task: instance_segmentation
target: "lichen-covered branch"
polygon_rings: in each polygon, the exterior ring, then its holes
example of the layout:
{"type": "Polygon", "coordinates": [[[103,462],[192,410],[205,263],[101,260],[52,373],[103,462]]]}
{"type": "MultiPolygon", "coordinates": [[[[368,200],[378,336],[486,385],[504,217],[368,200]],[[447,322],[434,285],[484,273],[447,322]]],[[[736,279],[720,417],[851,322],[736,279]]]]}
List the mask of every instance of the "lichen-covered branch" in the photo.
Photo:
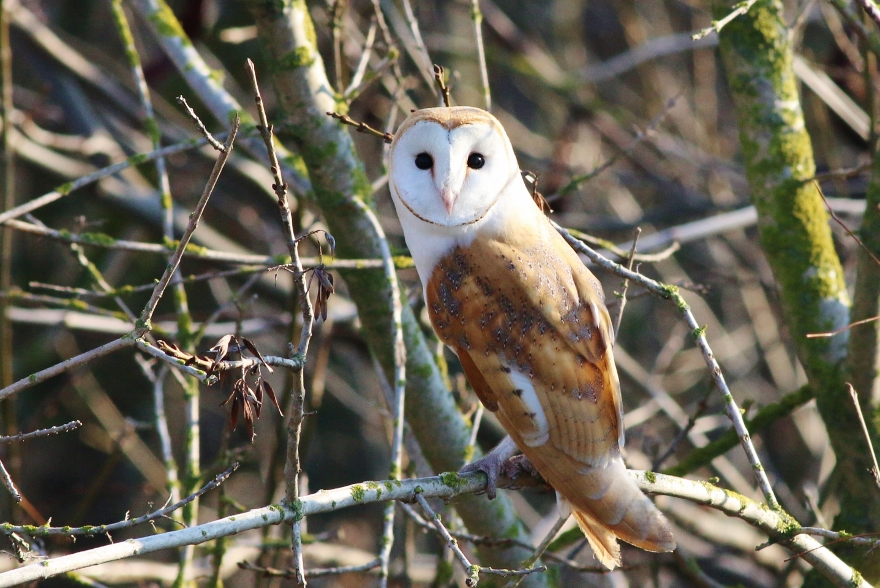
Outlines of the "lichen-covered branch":
{"type": "MultiPolygon", "coordinates": [[[[835,526],[854,532],[869,530],[880,524],[880,498],[873,488],[867,471],[871,464],[844,383],[847,332],[828,338],[807,338],[806,333],[830,331],[848,324],[849,304],[841,265],[834,249],[827,214],[816,186],[804,182],[814,175],[813,151],[805,125],[792,66],[793,52],[780,0],[760,0],[746,13],[731,21],[720,33],[720,48],[737,111],[742,147],[752,199],[758,213],[761,244],[777,281],[789,329],[814,392],[837,458],[837,467],[841,480],[841,512],[835,526]]],[[[880,560],[874,558],[873,570],[863,569],[871,580],[880,574],[880,560]]],[[[732,4],[716,2],[716,16],[727,14],[732,4]]],[[[853,560],[858,569],[868,562],[853,560]]]]}
{"type": "MultiPolygon", "coordinates": [[[[280,505],[271,505],[217,520],[194,527],[125,541],[43,561],[0,574],[0,588],[46,578],[89,566],[189,544],[198,544],[248,530],[298,520],[311,515],[390,500],[414,501],[416,496],[455,499],[456,506],[471,493],[485,491],[487,482],[485,474],[477,472],[461,475],[446,473],[436,477],[400,480],[371,481],[319,492],[302,498],[290,508],[280,505]]],[[[770,510],[765,505],[738,494],[707,483],[642,471],[630,471],[640,488],[647,493],[677,497],[718,510],[729,516],[741,519],[761,530],[773,541],[780,542],[813,566],[835,585],[844,588],[872,588],[858,572],[847,565],[808,534],[804,533],[798,522],[783,513],[770,510]]],[[[34,536],[41,537],[43,527],[29,527],[28,531],[34,536]]]]}
{"type": "MultiPolygon", "coordinates": [[[[378,258],[382,256],[380,238],[355,199],[371,204],[372,188],[346,129],[325,112],[345,112],[345,104],[336,100],[315,43],[315,32],[305,2],[278,3],[265,0],[249,0],[247,4],[255,17],[260,38],[274,62],[274,76],[278,97],[288,117],[280,138],[293,141],[305,161],[316,199],[331,232],[336,236],[338,251],[342,257],[378,258]]],[[[469,428],[445,386],[417,322],[408,304],[403,304],[402,320],[407,353],[406,371],[407,375],[406,416],[417,435],[425,456],[436,470],[454,470],[463,465],[469,436],[469,428]]],[[[365,338],[392,382],[395,348],[389,326],[392,321],[392,285],[381,271],[342,272],[359,312],[365,338]]],[[[488,502],[483,498],[470,497],[458,504],[458,510],[471,532],[494,536],[525,536],[509,501],[505,499],[488,502]]],[[[485,561],[494,567],[514,568],[529,554],[521,548],[486,547],[481,552],[485,561]]],[[[544,579],[530,579],[531,585],[540,585],[544,579]]]]}

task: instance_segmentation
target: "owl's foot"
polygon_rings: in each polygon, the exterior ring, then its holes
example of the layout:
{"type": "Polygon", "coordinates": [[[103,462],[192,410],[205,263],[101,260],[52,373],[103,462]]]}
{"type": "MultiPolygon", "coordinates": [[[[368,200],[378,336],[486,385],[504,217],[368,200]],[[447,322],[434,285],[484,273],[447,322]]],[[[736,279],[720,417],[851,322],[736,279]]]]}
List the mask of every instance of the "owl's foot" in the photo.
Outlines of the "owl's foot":
{"type": "Polygon", "coordinates": [[[520,478],[524,473],[540,481],[544,484],[543,478],[534,465],[525,454],[516,455],[505,462],[502,466],[501,473],[504,477],[509,478],[514,486],[529,486],[532,484],[522,484],[526,481],[520,478]]]}
{"type": "Polygon", "coordinates": [[[478,460],[463,467],[459,473],[465,473],[477,471],[482,471],[487,475],[488,481],[486,492],[487,496],[490,500],[495,498],[499,474],[506,473],[506,466],[508,462],[519,450],[513,440],[508,436],[503,439],[490,453],[478,460]]]}

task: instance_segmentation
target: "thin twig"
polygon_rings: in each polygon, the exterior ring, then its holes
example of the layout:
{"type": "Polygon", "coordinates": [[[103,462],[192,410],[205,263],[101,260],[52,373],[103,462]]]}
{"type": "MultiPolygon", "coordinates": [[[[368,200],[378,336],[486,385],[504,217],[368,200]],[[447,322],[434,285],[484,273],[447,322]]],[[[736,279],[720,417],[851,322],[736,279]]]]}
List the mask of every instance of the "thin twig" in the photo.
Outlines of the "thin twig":
{"type": "MultiPolygon", "coordinates": [[[[305,572],[305,576],[309,579],[334,575],[372,571],[381,566],[381,560],[378,558],[360,565],[344,566],[312,569],[305,572]]],[[[238,567],[243,570],[253,571],[258,573],[265,577],[280,577],[290,579],[296,579],[296,570],[290,569],[280,569],[269,567],[263,567],[252,564],[248,562],[238,562],[238,567]]]]}
{"type": "Polygon", "coordinates": [[[327,112],[326,114],[346,125],[354,126],[358,132],[370,134],[383,139],[385,143],[390,144],[393,140],[393,136],[391,133],[378,131],[365,123],[356,121],[347,115],[334,112],[327,112]]]}
{"type": "Polygon", "coordinates": [[[812,338],[833,337],[854,327],[880,320],[880,316],[874,316],[851,323],[833,331],[817,333],[809,333],[804,336],[807,338],[812,338]]]}
{"type": "Polygon", "coordinates": [[[491,98],[488,75],[485,51],[482,30],[482,26],[483,16],[479,4],[479,0],[471,0],[471,17],[474,23],[476,44],[477,44],[477,57],[480,69],[482,87],[484,97],[485,109],[491,112],[491,98]]]}
{"type": "Polygon", "coordinates": [[[466,450],[466,456],[465,465],[471,462],[475,453],[478,434],[484,413],[484,405],[480,402],[474,412],[469,440],[466,450]]]}
{"type": "MultiPolygon", "coordinates": [[[[419,68],[424,74],[432,62],[431,58],[423,40],[421,35],[418,21],[415,16],[411,5],[410,0],[403,0],[403,4],[406,21],[415,42],[417,50],[423,61],[419,68]]],[[[430,79],[424,76],[426,79],[430,87],[430,79]]]]}
{"type": "MultiPolygon", "coordinates": [[[[172,358],[176,361],[183,361],[185,366],[193,366],[202,370],[217,373],[227,371],[246,371],[262,365],[283,367],[292,371],[302,370],[305,361],[303,357],[288,358],[277,356],[266,355],[259,358],[247,357],[234,361],[227,360],[216,362],[210,359],[198,357],[192,354],[169,345],[163,341],[158,341],[158,349],[150,347],[150,354],[158,357],[162,355],[172,358]]],[[[148,345],[138,346],[143,349],[148,345]]]]}
{"type": "MultiPolygon", "coordinates": [[[[567,230],[575,237],[590,244],[600,247],[604,250],[623,260],[629,259],[631,253],[632,243],[626,244],[630,250],[630,252],[608,240],[596,237],[575,229],[568,228],[567,230]]],[[[643,263],[655,263],[667,259],[680,249],[680,243],[676,240],[672,240],[664,250],[654,253],[635,253],[632,257],[633,261],[643,263]]],[[[648,236],[648,238],[654,237],[656,233],[648,236]]]]}
{"type": "Polygon", "coordinates": [[[94,360],[124,348],[135,345],[136,340],[132,337],[123,337],[83,353],[38,372],[33,373],[9,386],[0,390],[0,399],[7,398],[21,391],[72,369],[86,364],[94,360]]]}
{"type": "MultiPolygon", "coordinates": [[[[458,540],[467,542],[472,544],[496,547],[507,547],[514,546],[523,548],[531,551],[535,550],[534,544],[509,538],[480,536],[458,531],[450,531],[451,535],[458,540]]],[[[609,574],[609,570],[603,566],[595,566],[583,565],[564,557],[545,550],[542,557],[551,560],[577,572],[588,573],[609,574]]],[[[438,533],[436,527],[420,516],[408,503],[400,501],[400,505],[418,526],[426,530],[438,533]]],[[[626,569],[625,565],[619,569],[626,569]]]]}
{"type": "Polygon", "coordinates": [[[204,124],[192,108],[188,104],[184,96],[180,95],[176,99],[184,108],[187,114],[196,124],[199,130],[209,144],[216,150],[222,153],[226,153],[226,147],[213,137],[204,124]]]}
{"type": "Polygon", "coordinates": [[[135,354],[136,359],[147,377],[151,380],[153,391],[153,399],[156,429],[160,442],[162,459],[166,470],[166,488],[169,492],[172,501],[180,500],[180,489],[178,481],[178,468],[173,453],[170,432],[166,416],[164,397],[164,383],[170,369],[170,365],[166,363],[159,369],[158,373],[154,373],[150,364],[155,362],[146,360],[141,354],[135,354]]]}
{"type": "MultiPolygon", "coordinates": [[[[17,220],[10,220],[0,224],[22,232],[65,242],[119,250],[166,255],[175,251],[166,245],[124,240],[116,240],[102,233],[83,233],[77,234],[56,230],[17,220]]],[[[188,247],[183,252],[184,257],[241,265],[256,265],[261,266],[260,270],[272,271],[284,267],[277,264],[280,256],[268,256],[252,254],[238,254],[199,247],[195,248],[188,247]]],[[[305,265],[314,266],[323,263],[326,269],[375,269],[383,267],[383,261],[379,259],[335,259],[323,262],[320,258],[304,257],[300,261],[305,265]]],[[[393,260],[396,267],[404,269],[413,267],[411,258],[404,256],[394,256],[393,260]]],[[[130,292],[129,287],[123,286],[112,290],[109,294],[124,294],[130,292]]],[[[138,286],[138,291],[153,290],[155,283],[148,286],[138,286]]],[[[212,275],[205,274],[203,277],[187,278],[192,280],[211,279],[212,275]]],[[[217,274],[219,278],[233,274],[217,274]]],[[[234,273],[244,270],[230,270],[234,273]]]]}
{"type": "Polygon", "coordinates": [[[350,82],[342,94],[347,98],[353,94],[363,81],[372,52],[378,26],[375,16],[371,21],[364,44],[360,59],[350,82]]]}
{"type": "MultiPolygon", "coordinates": [[[[291,212],[287,199],[287,186],[283,179],[280,166],[274,144],[272,128],[269,124],[259,89],[255,68],[252,61],[248,58],[247,67],[258,112],[259,129],[266,147],[274,180],[273,188],[278,198],[278,204],[285,233],[288,249],[294,269],[294,281],[303,321],[299,344],[296,351],[298,357],[305,358],[312,335],[314,323],[314,314],[312,304],[308,295],[308,287],[298,249],[299,240],[295,237],[291,212]]],[[[304,415],[305,386],[303,369],[299,369],[294,375],[293,406],[288,424],[287,460],[285,466],[286,491],[285,496],[289,504],[296,504],[299,499],[299,478],[301,471],[299,447],[304,415]]],[[[302,554],[301,533],[300,523],[297,519],[293,524],[293,535],[292,546],[298,586],[306,586],[302,554]]]]}
{"type": "MultiPolygon", "coordinates": [[[[522,567],[530,569],[542,557],[550,544],[559,532],[568,519],[568,516],[560,516],[551,529],[547,532],[542,540],[534,550],[534,553],[522,563],[522,567]]],[[[521,576],[507,585],[511,588],[517,588],[526,576],[521,576]]]]}
{"type": "Polygon", "coordinates": [[[222,170],[232,151],[233,144],[240,125],[240,118],[236,113],[230,133],[218,158],[204,189],[201,197],[190,217],[188,224],[182,235],[176,251],[171,257],[163,275],[156,285],[150,299],[144,308],[138,321],[136,332],[138,338],[150,329],[150,322],[154,311],[178,267],[184,251],[198,225],[222,170]]]}
{"type": "Polygon", "coordinates": [[[807,534],[830,539],[834,541],[839,541],[846,542],[861,546],[876,547],[880,544],[880,538],[871,538],[872,535],[878,535],[878,533],[872,533],[853,535],[843,532],[839,532],[828,530],[823,528],[809,527],[801,527],[798,531],[799,534],[807,534]]]}
{"type": "Polygon", "coordinates": [[[870,434],[867,427],[861,408],[858,394],[851,384],[847,382],[847,386],[857,414],[863,433],[868,445],[869,452],[873,462],[873,467],[870,471],[874,479],[875,484],[880,490],[880,468],[873,446],[870,434]]]}
{"type": "Polygon", "coordinates": [[[711,387],[698,404],[696,409],[690,416],[685,427],[680,430],[664,453],[654,460],[651,467],[652,471],[658,471],[666,460],[673,454],[679,443],[687,437],[695,425],[697,420],[708,410],[708,397],[711,393],[711,387]]]}
{"type": "MultiPolygon", "coordinates": [[[[629,288],[629,280],[624,277],[619,298],[619,306],[613,329],[615,340],[617,340],[622,319],[627,300],[627,292],[629,288]]],[[[631,249],[628,259],[627,269],[632,271],[636,253],[638,240],[641,233],[641,228],[637,227],[635,231],[631,249]]]]}
{"type": "Polygon", "coordinates": [[[564,229],[553,223],[556,229],[576,251],[585,255],[593,262],[607,270],[629,279],[655,294],[672,301],[690,329],[697,345],[724,400],[727,414],[732,422],[755,476],[756,480],[768,506],[774,510],[780,509],[779,504],[744,422],[742,414],[732,395],[719,365],[705,337],[705,328],[699,325],[693,315],[688,304],[680,295],[677,287],[659,283],[643,275],[633,272],[618,264],[600,255],[590,247],[573,237],[564,229]]]}
{"type": "Polygon", "coordinates": [[[691,38],[695,41],[699,40],[713,32],[720,33],[723,27],[728,24],[738,16],[746,14],[752,6],[758,0],[746,0],[736,5],[733,11],[723,18],[719,20],[713,20],[711,26],[705,28],[693,34],[691,38]]]}
{"type": "Polygon", "coordinates": [[[8,220],[17,218],[58,200],[78,189],[120,172],[131,166],[153,161],[158,158],[177,153],[198,148],[207,144],[207,140],[190,140],[149,152],[135,155],[126,160],[97,170],[60,186],[54,190],[0,214],[0,224],[5,224],[8,220]]]}
{"type": "Polygon", "coordinates": [[[433,66],[434,78],[436,85],[440,91],[443,103],[446,107],[450,107],[450,91],[445,80],[445,71],[442,66],[435,64],[433,66]]]}
{"type": "MultiPolygon", "coordinates": [[[[400,480],[402,473],[403,437],[405,417],[404,413],[406,382],[406,349],[404,343],[402,315],[401,293],[387,238],[379,221],[372,209],[357,198],[352,201],[361,209],[364,215],[373,226],[382,252],[386,281],[391,291],[389,296],[392,306],[392,331],[394,366],[393,382],[394,402],[390,407],[393,418],[393,430],[391,448],[391,460],[389,476],[392,480],[400,480]]],[[[389,565],[394,536],[394,523],[395,505],[390,501],[386,506],[384,520],[382,546],[380,557],[382,563],[380,575],[380,586],[384,588],[387,584],[389,565]]]]}
{"type": "Polygon", "coordinates": [[[439,515],[433,511],[422,493],[416,493],[415,498],[437,530],[446,541],[447,546],[463,566],[468,577],[465,582],[466,586],[472,588],[477,586],[479,581],[479,574],[483,573],[504,576],[519,576],[546,571],[546,566],[519,570],[511,570],[490,568],[472,564],[461,550],[456,539],[450,533],[442,523],[439,515]]]}
{"type": "Polygon", "coordinates": [[[8,443],[21,441],[37,437],[40,437],[52,435],[73,430],[83,425],[79,420],[75,420],[66,424],[49,428],[34,431],[11,436],[0,436],[0,443],[8,443]]]}
{"type": "Polygon", "coordinates": [[[858,244],[871,258],[880,268],[880,261],[868,247],[862,242],[860,238],[841,221],[832,208],[818,183],[814,181],[813,183],[832,217],[847,233],[851,237],[855,240],[858,244]]]}
{"type": "Polygon", "coordinates": [[[341,35],[343,28],[343,22],[345,11],[347,4],[346,0],[331,0],[331,4],[329,12],[330,28],[331,30],[335,77],[335,83],[337,91],[340,92],[343,86],[342,75],[342,39],[341,35]]]}
{"type": "Polygon", "coordinates": [[[162,518],[190,503],[206,493],[222,484],[240,465],[236,462],[215,477],[208,483],[192,494],[175,503],[134,519],[129,519],[106,525],[75,527],[56,527],[42,526],[35,529],[30,526],[0,525],[0,533],[8,535],[12,533],[29,533],[35,536],[61,535],[68,536],[97,536],[116,531],[162,518]]]}
{"type": "Polygon", "coordinates": [[[586,174],[574,177],[570,182],[556,193],[546,197],[546,201],[551,202],[574,191],[583,183],[588,181],[602,173],[616,163],[620,158],[628,156],[631,153],[643,142],[664,119],[669,112],[676,104],[680,96],[680,94],[667,101],[664,110],[651,120],[644,130],[639,131],[631,144],[623,150],[617,152],[604,163],[586,174]]]}
{"type": "Polygon", "coordinates": [[[16,503],[22,503],[22,498],[13,481],[2,460],[0,460],[0,475],[1,476],[4,484],[12,496],[12,497],[16,503]]]}

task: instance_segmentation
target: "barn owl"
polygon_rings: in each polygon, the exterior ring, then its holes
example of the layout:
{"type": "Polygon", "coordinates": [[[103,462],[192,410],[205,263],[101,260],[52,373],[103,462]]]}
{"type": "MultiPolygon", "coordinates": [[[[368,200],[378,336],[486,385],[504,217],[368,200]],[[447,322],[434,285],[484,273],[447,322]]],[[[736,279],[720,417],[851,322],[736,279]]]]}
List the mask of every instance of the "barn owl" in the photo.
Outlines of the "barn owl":
{"type": "Polygon", "coordinates": [[[617,538],[649,551],[664,552],[676,549],[669,523],[627,473],[620,453],[624,440],[620,387],[612,353],[613,335],[600,284],[537,207],[526,189],[510,142],[500,123],[490,113],[471,107],[441,107],[415,111],[399,126],[390,151],[390,191],[423,287],[429,318],[439,338],[457,354],[466,376],[484,406],[495,413],[511,438],[492,453],[485,469],[494,485],[495,467],[519,448],[556,491],[561,513],[572,512],[600,562],[610,569],[621,563],[617,538]]]}

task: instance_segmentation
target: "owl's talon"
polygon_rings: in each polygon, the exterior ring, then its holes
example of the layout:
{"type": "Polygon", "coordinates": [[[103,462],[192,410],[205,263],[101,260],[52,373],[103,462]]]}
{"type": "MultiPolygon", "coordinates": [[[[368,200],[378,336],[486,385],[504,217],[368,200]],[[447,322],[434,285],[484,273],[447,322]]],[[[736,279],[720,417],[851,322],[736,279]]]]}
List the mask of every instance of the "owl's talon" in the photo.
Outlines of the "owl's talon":
{"type": "Polygon", "coordinates": [[[543,479],[535,466],[524,454],[519,454],[509,459],[502,464],[500,473],[504,476],[516,482],[523,473],[525,473],[536,479],[543,479]]]}
{"type": "Polygon", "coordinates": [[[463,467],[458,473],[465,473],[477,471],[481,471],[487,475],[488,481],[486,489],[486,495],[490,500],[495,498],[497,493],[497,483],[499,475],[503,472],[509,459],[519,450],[513,441],[510,437],[507,437],[488,454],[482,458],[474,462],[463,467]]]}

